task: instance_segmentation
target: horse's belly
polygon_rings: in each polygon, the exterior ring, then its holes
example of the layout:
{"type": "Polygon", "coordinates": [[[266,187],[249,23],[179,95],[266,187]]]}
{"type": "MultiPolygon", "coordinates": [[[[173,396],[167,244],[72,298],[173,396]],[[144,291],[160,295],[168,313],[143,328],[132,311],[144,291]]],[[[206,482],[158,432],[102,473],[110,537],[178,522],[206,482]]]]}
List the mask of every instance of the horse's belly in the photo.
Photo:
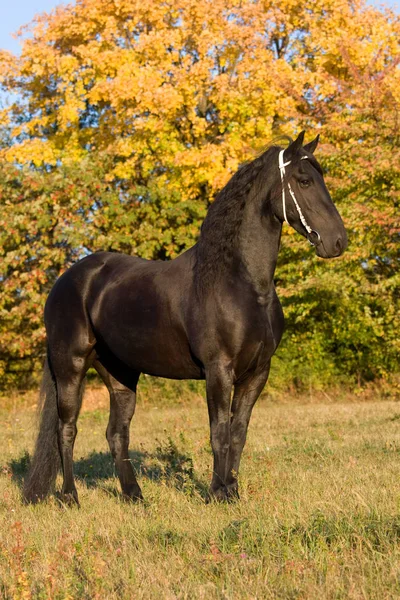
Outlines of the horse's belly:
{"type": "Polygon", "coordinates": [[[191,354],[188,346],[182,343],[174,341],[173,335],[167,340],[160,339],[158,336],[154,339],[147,339],[148,344],[133,343],[125,353],[121,348],[115,348],[115,355],[132,369],[146,374],[173,379],[201,379],[205,376],[201,365],[195,361],[191,354]]]}
{"type": "Polygon", "coordinates": [[[139,372],[162,377],[176,379],[201,379],[204,375],[201,363],[192,355],[186,335],[181,325],[177,322],[173,322],[170,318],[154,319],[154,315],[143,310],[129,315],[121,311],[117,312],[107,311],[107,318],[102,317],[102,326],[95,328],[99,335],[99,348],[103,345],[107,352],[115,357],[129,368],[139,372]]]}
{"type": "MultiPolygon", "coordinates": [[[[155,341],[154,346],[148,338],[148,344],[137,343],[137,339],[122,345],[113,343],[113,341],[105,341],[105,350],[121,362],[134,371],[156,376],[174,379],[201,379],[205,376],[201,365],[195,362],[190,353],[187,349],[180,346],[168,345],[155,341]]],[[[101,355],[101,344],[99,352],[101,355]]]]}

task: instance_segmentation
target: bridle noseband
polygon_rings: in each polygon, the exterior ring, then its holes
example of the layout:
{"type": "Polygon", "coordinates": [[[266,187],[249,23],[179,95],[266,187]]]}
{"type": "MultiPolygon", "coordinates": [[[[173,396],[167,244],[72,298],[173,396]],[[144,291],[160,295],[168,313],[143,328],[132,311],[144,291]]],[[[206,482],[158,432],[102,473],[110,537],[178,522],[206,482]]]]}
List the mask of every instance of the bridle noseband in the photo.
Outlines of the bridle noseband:
{"type": "MultiPolygon", "coordinates": [[[[311,245],[316,246],[321,243],[321,237],[319,233],[311,228],[308,224],[298,203],[290,183],[291,182],[287,181],[288,190],[292,198],[300,218],[302,224],[306,230],[308,235],[307,238],[311,245]],[[316,237],[316,241],[312,241],[309,236],[316,237]]],[[[286,210],[285,187],[285,167],[291,163],[291,161],[284,162],[284,149],[279,152],[279,166],[282,185],[282,199],[283,213],[284,219],[289,226],[290,224],[287,217],[286,210]]],[[[301,160],[307,159],[307,156],[302,156],[301,160]]]]}

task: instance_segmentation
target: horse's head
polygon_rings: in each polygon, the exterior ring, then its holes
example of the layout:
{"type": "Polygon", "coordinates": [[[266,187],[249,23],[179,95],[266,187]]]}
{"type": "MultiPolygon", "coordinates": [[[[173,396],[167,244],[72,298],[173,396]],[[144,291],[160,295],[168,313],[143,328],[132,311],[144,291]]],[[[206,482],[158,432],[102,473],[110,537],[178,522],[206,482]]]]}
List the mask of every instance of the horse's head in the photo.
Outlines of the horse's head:
{"type": "Polygon", "coordinates": [[[276,168],[280,171],[280,190],[275,198],[275,214],[281,221],[285,220],[288,224],[305,237],[315,246],[317,255],[323,258],[328,258],[340,256],[347,246],[347,234],[340,216],[331,198],[324,181],[321,168],[313,155],[318,143],[318,138],[303,146],[304,131],[285,150],[281,150],[276,168]]]}

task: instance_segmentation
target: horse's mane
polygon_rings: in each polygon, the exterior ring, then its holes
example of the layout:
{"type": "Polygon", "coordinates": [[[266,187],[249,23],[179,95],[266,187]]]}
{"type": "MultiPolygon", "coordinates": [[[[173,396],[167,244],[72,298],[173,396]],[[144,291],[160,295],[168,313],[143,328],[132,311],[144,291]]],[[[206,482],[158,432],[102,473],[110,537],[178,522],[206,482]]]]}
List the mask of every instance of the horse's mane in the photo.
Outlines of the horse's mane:
{"type": "Polygon", "coordinates": [[[201,228],[200,236],[196,249],[196,257],[195,276],[197,289],[204,289],[212,286],[221,271],[231,260],[236,247],[245,204],[249,197],[253,196],[263,189],[266,194],[278,180],[279,174],[277,167],[277,155],[280,148],[276,146],[271,146],[250,162],[243,164],[219,193],[210,207],[201,228]],[[273,157],[275,157],[276,169],[271,174],[270,165],[273,157]]]}

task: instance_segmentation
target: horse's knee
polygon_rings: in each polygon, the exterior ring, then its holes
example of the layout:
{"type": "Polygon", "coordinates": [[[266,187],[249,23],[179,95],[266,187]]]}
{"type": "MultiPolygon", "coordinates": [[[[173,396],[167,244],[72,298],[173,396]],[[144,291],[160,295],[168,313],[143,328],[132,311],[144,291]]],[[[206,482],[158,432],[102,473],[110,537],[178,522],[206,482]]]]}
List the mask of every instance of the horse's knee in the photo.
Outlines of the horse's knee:
{"type": "Polygon", "coordinates": [[[71,359],[71,369],[74,373],[79,374],[86,370],[86,364],[87,360],[86,357],[80,356],[72,356],[71,359]]]}
{"type": "Polygon", "coordinates": [[[68,447],[73,445],[76,437],[77,433],[76,419],[70,421],[64,422],[60,418],[59,425],[58,434],[61,447],[68,447]]]}
{"type": "Polygon", "coordinates": [[[117,427],[109,424],[106,431],[106,438],[110,447],[110,449],[114,457],[127,448],[129,443],[129,426],[124,425],[117,427]]]}

